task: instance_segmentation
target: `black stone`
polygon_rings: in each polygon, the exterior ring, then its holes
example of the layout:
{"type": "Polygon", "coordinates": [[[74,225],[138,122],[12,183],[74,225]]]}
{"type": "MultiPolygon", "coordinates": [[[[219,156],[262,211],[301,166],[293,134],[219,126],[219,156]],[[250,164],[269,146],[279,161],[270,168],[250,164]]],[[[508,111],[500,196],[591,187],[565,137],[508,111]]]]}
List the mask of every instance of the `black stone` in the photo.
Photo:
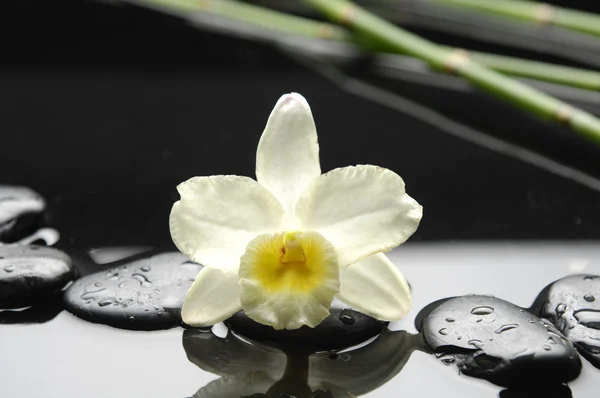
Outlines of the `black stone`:
{"type": "Polygon", "coordinates": [[[544,292],[541,300],[544,304],[541,308],[541,316],[549,319],[577,348],[579,352],[595,366],[600,368],[600,276],[588,275],[575,275],[560,279],[549,286],[544,292]]]}
{"type": "Polygon", "coordinates": [[[453,298],[442,302],[423,321],[422,330],[425,342],[441,361],[448,365],[455,364],[461,372],[467,375],[485,379],[499,385],[510,387],[541,384],[567,382],[577,377],[581,369],[581,362],[574,347],[549,321],[539,318],[523,309],[503,300],[486,296],[473,295],[453,298]]]}
{"type": "Polygon", "coordinates": [[[278,345],[290,345],[300,348],[314,351],[339,349],[359,344],[381,333],[383,329],[387,326],[387,322],[382,322],[354,310],[332,307],[331,314],[316,327],[312,328],[305,326],[295,330],[276,330],[271,327],[260,324],[252,320],[241,311],[224,322],[228,327],[237,333],[250,339],[269,344],[278,345]]]}
{"type": "Polygon", "coordinates": [[[43,198],[35,192],[28,188],[24,187],[0,185],[0,242],[9,243],[13,243],[31,234],[40,227],[43,213],[46,208],[46,204],[43,198]]]}
{"type": "Polygon", "coordinates": [[[151,330],[164,329],[181,324],[181,307],[188,289],[203,266],[192,262],[180,252],[168,252],[166,253],[152,253],[118,262],[114,267],[79,279],[65,292],[64,299],[67,310],[77,316],[91,322],[101,323],[120,328],[135,330],[151,330]]]}
{"type": "Polygon", "coordinates": [[[9,245],[0,247],[0,308],[6,309],[27,307],[40,302],[61,289],[73,278],[73,269],[70,257],[61,251],[43,246],[32,246],[9,245]]]}

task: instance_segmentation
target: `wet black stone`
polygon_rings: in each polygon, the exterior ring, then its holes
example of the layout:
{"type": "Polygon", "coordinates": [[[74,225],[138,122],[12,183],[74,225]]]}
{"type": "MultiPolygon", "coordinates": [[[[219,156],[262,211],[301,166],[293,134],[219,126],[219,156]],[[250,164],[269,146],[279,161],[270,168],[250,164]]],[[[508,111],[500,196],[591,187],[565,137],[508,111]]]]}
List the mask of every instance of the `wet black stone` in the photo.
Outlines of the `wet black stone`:
{"type": "Polygon", "coordinates": [[[168,252],[166,253],[152,253],[121,261],[110,269],[86,276],[73,283],[65,293],[64,298],[67,310],[77,316],[91,322],[101,323],[120,328],[135,330],[152,330],[169,328],[181,323],[180,311],[187,291],[202,266],[192,262],[180,252],[168,252]]]}
{"type": "Polygon", "coordinates": [[[461,372],[467,375],[485,379],[499,385],[511,387],[530,385],[567,382],[577,377],[581,369],[581,361],[573,345],[548,321],[537,317],[523,309],[503,300],[491,297],[474,295],[453,298],[442,302],[423,319],[422,330],[425,342],[441,361],[448,365],[455,364],[461,372]]]}
{"type": "Polygon", "coordinates": [[[276,345],[281,344],[292,345],[296,347],[315,351],[338,349],[356,345],[377,335],[387,326],[387,322],[382,322],[354,310],[332,307],[330,315],[315,328],[304,326],[296,330],[276,330],[270,327],[257,323],[245,315],[242,310],[224,322],[227,326],[237,333],[241,335],[257,341],[276,345]]]}
{"type": "Polygon", "coordinates": [[[24,187],[0,185],[0,242],[9,243],[15,242],[33,233],[41,224],[42,215],[46,207],[44,199],[35,192],[28,188],[24,187]]]}
{"type": "Polygon", "coordinates": [[[600,276],[588,275],[575,275],[560,279],[549,286],[544,292],[541,300],[544,304],[541,308],[541,316],[548,319],[570,340],[574,343],[580,353],[595,366],[600,368],[600,299],[600,276]]]}
{"type": "Polygon", "coordinates": [[[27,307],[37,303],[63,288],[73,277],[73,269],[70,257],[61,251],[43,246],[32,246],[9,245],[0,247],[0,308],[6,309],[27,307]]]}

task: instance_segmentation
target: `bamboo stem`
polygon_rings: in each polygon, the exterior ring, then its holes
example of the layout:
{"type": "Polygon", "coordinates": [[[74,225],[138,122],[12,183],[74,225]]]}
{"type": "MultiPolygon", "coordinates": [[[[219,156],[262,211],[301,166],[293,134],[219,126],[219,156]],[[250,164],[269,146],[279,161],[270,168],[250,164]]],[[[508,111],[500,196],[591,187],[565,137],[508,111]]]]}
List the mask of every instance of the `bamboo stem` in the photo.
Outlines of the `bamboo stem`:
{"type": "Polygon", "coordinates": [[[582,11],[559,7],[544,3],[524,0],[428,0],[433,2],[442,4],[460,6],[488,13],[519,19],[542,24],[551,24],[597,36],[600,36],[600,16],[582,11]]]}
{"type": "Polygon", "coordinates": [[[497,98],[543,119],[568,126],[583,137],[600,144],[600,121],[592,115],[545,94],[513,79],[508,78],[479,64],[471,59],[465,51],[445,49],[377,17],[346,0],[303,0],[334,21],[352,28],[354,31],[395,50],[421,59],[436,69],[464,77],[477,87],[497,98]]]}
{"type": "Polygon", "coordinates": [[[136,0],[135,3],[146,4],[168,8],[174,8],[181,11],[208,13],[227,17],[279,32],[316,38],[347,41],[352,39],[346,30],[332,24],[315,21],[268,9],[263,7],[231,0],[136,0]]]}
{"type": "MultiPolygon", "coordinates": [[[[258,28],[308,37],[319,38],[348,42],[353,41],[353,37],[344,29],[332,24],[314,21],[306,18],[295,16],[258,6],[228,0],[208,1],[203,2],[196,0],[135,0],[139,4],[149,4],[182,11],[214,14],[242,21],[258,28]]],[[[556,65],[504,56],[478,52],[469,52],[473,59],[485,66],[508,75],[524,77],[596,91],[600,91],[600,73],[583,69],[556,65]]]]}
{"type": "Polygon", "coordinates": [[[600,73],[584,69],[546,63],[487,53],[469,51],[472,57],[472,59],[484,66],[507,75],[531,78],[544,81],[596,91],[600,91],[600,73]]]}

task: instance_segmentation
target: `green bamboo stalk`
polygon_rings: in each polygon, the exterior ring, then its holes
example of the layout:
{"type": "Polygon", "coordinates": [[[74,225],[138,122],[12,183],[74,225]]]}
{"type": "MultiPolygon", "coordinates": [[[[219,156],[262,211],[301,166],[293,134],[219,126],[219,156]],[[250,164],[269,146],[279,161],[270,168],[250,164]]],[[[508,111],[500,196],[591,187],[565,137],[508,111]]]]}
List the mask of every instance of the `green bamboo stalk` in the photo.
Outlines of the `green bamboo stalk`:
{"type": "MultiPolygon", "coordinates": [[[[187,12],[199,12],[218,15],[238,20],[259,28],[314,38],[324,38],[346,42],[350,42],[355,39],[344,29],[332,24],[314,21],[309,19],[235,1],[222,0],[203,3],[196,0],[135,0],[136,4],[147,4],[187,12]]],[[[600,91],[600,73],[583,69],[556,65],[504,56],[478,52],[471,52],[473,59],[487,67],[509,75],[524,77],[591,90],[600,91]]],[[[382,50],[375,48],[371,50],[382,50]]]]}
{"type": "Polygon", "coordinates": [[[592,115],[545,94],[533,88],[485,67],[474,61],[462,52],[455,50],[448,50],[379,18],[346,0],[303,0],[332,20],[352,28],[354,31],[397,51],[419,58],[438,70],[457,74],[469,80],[472,84],[496,98],[543,119],[568,126],[583,137],[600,145],[600,120],[592,115]]]}
{"type": "Polygon", "coordinates": [[[429,0],[429,1],[442,4],[460,6],[484,12],[517,19],[544,24],[551,24],[565,28],[574,30],[597,36],[600,36],[600,16],[590,13],[551,5],[544,3],[525,0],[429,0]]]}
{"type": "Polygon", "coordinates": [[[309,37],[345,41],[350,41],[352,36],[344,29],[328,23],[319,22],[271,10],[263,7],[241,2],[228,0],[136,0],[135,3],[176,9],[185,12],[201,12],[214,14],[257,25],[274,31],[309,37]]]}
{"type": "Polygon", "coordinates": [[[480,52],[468,51],[474,61],[486,67],[507,75],[531,78],[537,80],[544,81],[596,91],[600,91],[600,73],[595,71],[546,63],[493,54],[480,52]]]}

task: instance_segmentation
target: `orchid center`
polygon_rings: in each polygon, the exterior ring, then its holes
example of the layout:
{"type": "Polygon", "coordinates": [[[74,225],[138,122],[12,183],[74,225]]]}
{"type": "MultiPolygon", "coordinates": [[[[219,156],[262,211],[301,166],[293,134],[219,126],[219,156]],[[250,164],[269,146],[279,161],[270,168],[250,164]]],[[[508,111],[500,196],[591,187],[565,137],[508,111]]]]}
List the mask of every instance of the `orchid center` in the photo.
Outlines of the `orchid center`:
{"type": "Polygon", "coordinates": [[[252,281],[266,291],[273,292],[308,293],[328,282],[331,278],[338,279],[338,270],[337,255],[333,245],[320,234],[310,231],[288,231],[279,233],[260,235],[249,243],[244,254],[241,259],[240,272],[240,277],[252,281]]]}
{"type": "Polygon", "coordinates": [[[281,250],[281,254],[280,261],[282,264],[297,263],[306,263],[306,256],[300,242],[296,236],[296,232],[285,232],[283,239],[283,244],[281,250]]]}

